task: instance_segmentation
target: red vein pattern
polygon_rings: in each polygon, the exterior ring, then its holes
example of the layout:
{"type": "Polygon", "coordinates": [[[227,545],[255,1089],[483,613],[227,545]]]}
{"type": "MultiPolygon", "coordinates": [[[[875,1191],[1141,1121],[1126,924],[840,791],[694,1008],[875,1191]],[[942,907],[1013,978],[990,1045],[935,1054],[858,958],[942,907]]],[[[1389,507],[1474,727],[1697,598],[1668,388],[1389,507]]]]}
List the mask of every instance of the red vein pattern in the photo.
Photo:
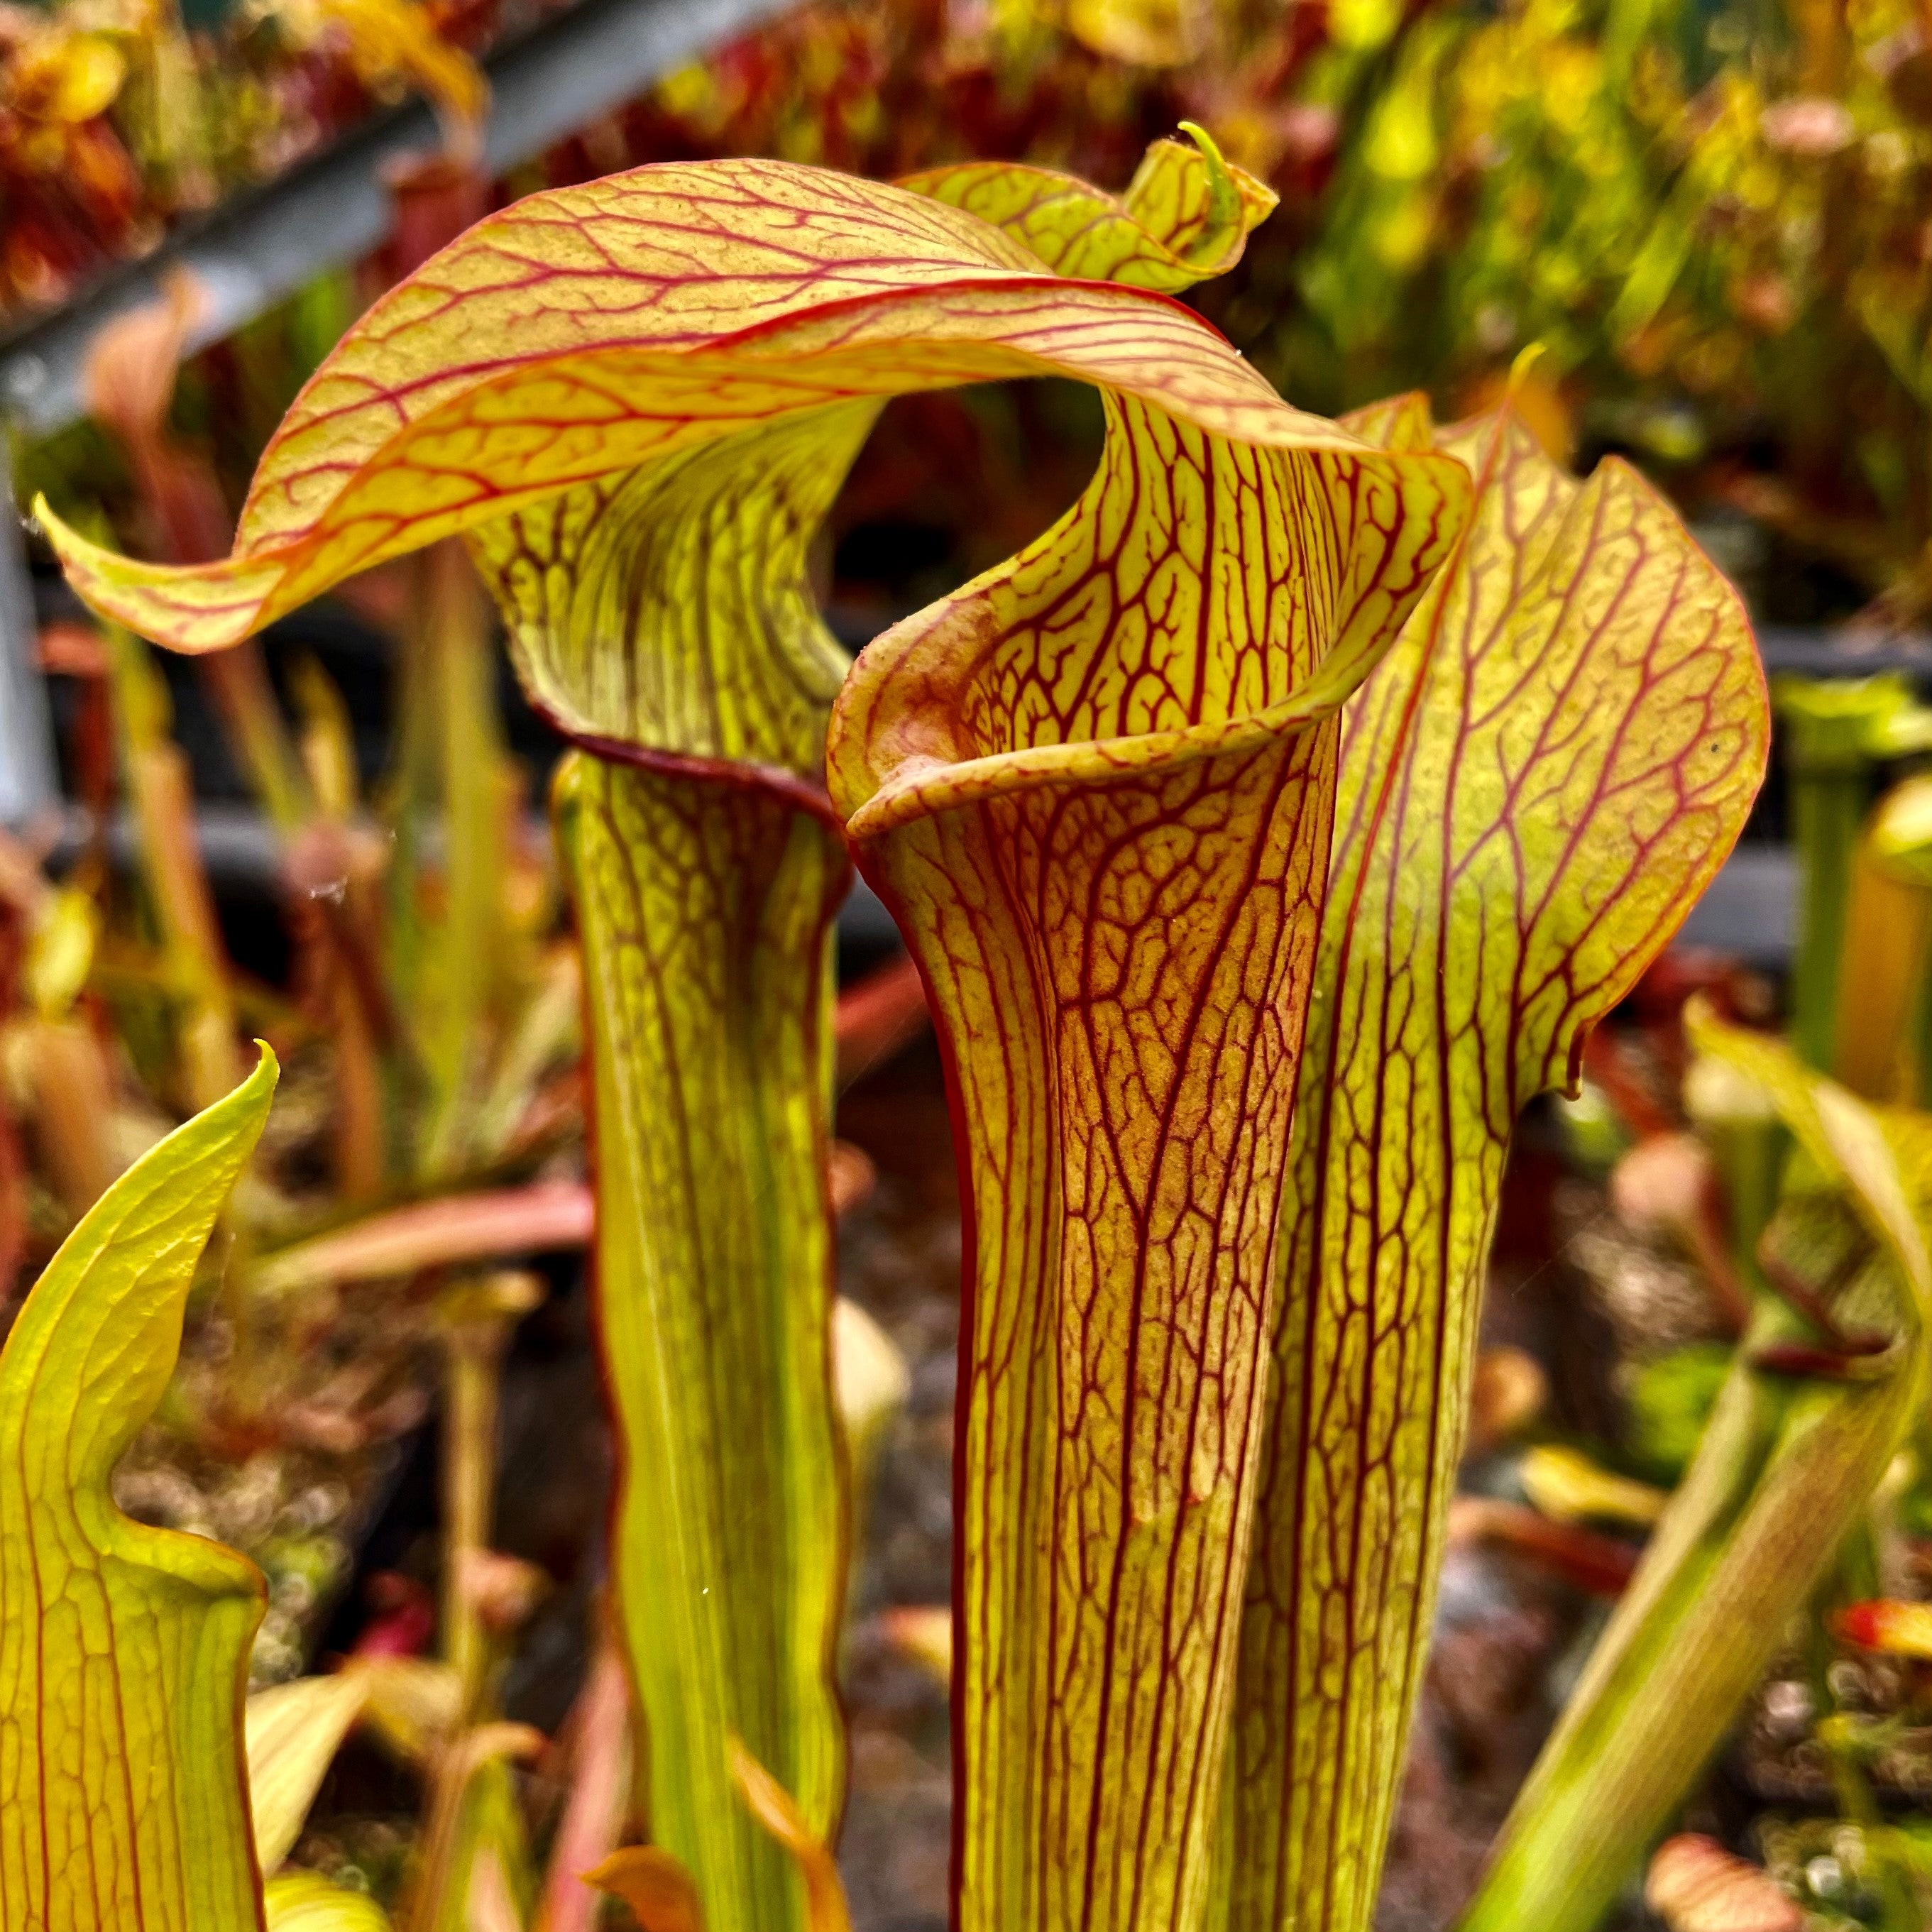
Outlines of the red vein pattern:
{"type": "Polygon", "coordinates": [[[1232,445],[1117,398],[1102,471],[1066,520],[1017,558],[870,646],[835,709],[829,772],[861,866],[892,905],[923,970],[946,1056],[970,1212],[957,1486],[956,1913],[964,1932],[1120,1932],[1198,1922],[1232,1672],[1287,1116],[1326,872],[1336,734],[1331,712],[1400,625],[1460,525],[1464,472],[1420,454],[1381,465],[1319,448],[1289,454],[1232,445]]]}
{"type": "MultiPolygon", "coordinates": [[[[820,1778],[837,1744],[771,1744],[826,1707],[753,1643],[736,1600],[760,1575],[742,1546],[782,1488],[832,1484],[832,1451],[789,1426],[788,1374],[821,1397],[825,1210],[801,1191],[826,1097],[812,1082],[824,964],[796,909],[817,887],[766,872],[772,853],[821,850],[811,788],[838,663],[805,588],[805,545],[878,400],[912,388],[1010,375],[1064,374],[1106,389],[1112,428],[1100,476],[1058,532],[868,654],[848,705],[850,826],[919,919],[929,976],[945,979],[962,915],[910,856],[979,826],[986,842],[952,855],[989,956],[1033,1000],[978,1020],[958,982],[954,1034],[1010,1028],[1015,1071],[962,1054],[962,1104],[985,1116],[978,1412],[968,1463],[994,1472],[969,1526],[965,1574],[986,1638],[968,1646],[968,1912],[1004,1924],[1006,1880],[1064,1925],[1180,1924],[1196,1914],[1228,1685],[1278,1181],[1330,820],[1335,712],[1384,647],[1462,524],[1467,474],[1430,451],[1380,452],[1282,401],[1200,318],[1158,292],[1054,275],[1068,262],[1181,280],[1233,256],[1265,198],[1211,157],[1176,149],[1113,212],[1018,187],[1025,241],[931,196],[764,162],[655,168],[531,200],[477,226],[375,306],[323,365],[263,457],[230,560],[172,572],[106,556],[46,517],[70,578],[95,607],[182,650],[218,649],[357,568],[460,531],[493,580],[531,689],[602,760],[574,766],[562,813],[590,964],[605,1354],[628,1444],[620,1595],[646,1704],[656,1816],[721,1924],[782,1920],[718,1772],[722,1726],[735,1724],[828,1832],[837,1808],[820,1778]],[[758,1385],[720,1394],[735,1364],[714,1347],[728,1308],[790,1327],[758,1385]],[[711,1149],[702,1198],[682,1162],[711,1149]],[[1007,1158],[1047,1164],[1003,1180],[1007,1158]],[[678,1556],[646,1581],[654,1546],[678,1556]]],[[[770,1637],[825,1667],[816,1607],[770,1637]]],[[[790,1571],[776,1593],[789,1612],[811,1594],[790,1571]]]]}
{"type": "Polygon", "coordinates": [[[1019,240],[929,196],[776,162],[658,166],[530,199],[481,223],[375,304],[332,352],[293,405],[257,469],[230,558],[187,568],[138,564],[100,550],[38,508],[70,578],[96,608],[178,650],[220,649],[358,569],[786,414],[918,389],[1010,376],[1061,374],[1140,397],[1216,434],[1286,446],[1350,442],[1334,425],[1290,408],[1203,321],[1166,296],[1139,289],[1058,278],[1019,240]]]}
{"type": "Polygon", "coordinates": [[[782,418],[657,464],[572,489],[471,532],[470,546],[504,614],[524,687],[567,730],[696,758],[751,761],[815,781],[821,769],[826,716],[850,661],[821,620],[808,584],[807,551],[875,415],[878,405],[860,401],[782,418]]]}
{"type": "MultiPolygon", "coordinates": [[[[1448,1504],[1462,1442],[1471,1352],[1504,1160],[1516,1117],[1532,1095],[1568,1080],[1583,1036],[1660,951],[1735,842],[1762,774],[1768,733],[1759,660],[1738,601],[1653,490],[1614,460],[1580,486],[1559,472],[1512,419],[1476,422],[1441,440],[1478,472],[1478,501],[1466,540],[1347,712],[1331,873],[1285,1193],[1273,1389],[1240,1648],[1240,1690],[1228,1778],[1231,1852],[1217,1874],[1214,1924],[1246,1932],[1359,1932],[1369,1925],[1433,1602],[1448,1504]]],[[[1427,443],[1425,407],[1387,406],[1354,426],[1398,448],[1427,443]]]]}

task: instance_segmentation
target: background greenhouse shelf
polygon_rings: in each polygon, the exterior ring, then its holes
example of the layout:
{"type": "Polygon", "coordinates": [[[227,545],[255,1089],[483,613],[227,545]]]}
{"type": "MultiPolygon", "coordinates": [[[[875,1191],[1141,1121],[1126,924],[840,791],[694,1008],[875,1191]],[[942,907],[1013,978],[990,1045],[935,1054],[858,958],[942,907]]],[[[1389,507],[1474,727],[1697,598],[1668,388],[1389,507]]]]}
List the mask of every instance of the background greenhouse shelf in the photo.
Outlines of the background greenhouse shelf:
{"type": "MultiPolygon", "coordinates": [[[[0,342],[0,411],[16,443],[50,437],[83,416],[82,374],[88,347],[104,322],[157,299],[176,271],[188,270],[202,292],[200,313],[186,344],[190,352],[225,339],[325,271],[365,256],[382,243],[394,216],[386,172],[406,158],[434,151],[440,140],[431,107],[418,100],[376,117],[266,188],[244,193],[171,236],[148,256],[110,271],[64,308],[20,326],[0,342]]],[[[492,98],[482,141],[483,172],[495,179],[632,99],[656,79],[780,10],[777,0],[586,0],[484,60],[492,98]]],[[[34,664],[34,612],[19,518],[7,514],[0,540],[0,823],[15,823],[53,802],[56,794],[46,701],[34,664]]]]}

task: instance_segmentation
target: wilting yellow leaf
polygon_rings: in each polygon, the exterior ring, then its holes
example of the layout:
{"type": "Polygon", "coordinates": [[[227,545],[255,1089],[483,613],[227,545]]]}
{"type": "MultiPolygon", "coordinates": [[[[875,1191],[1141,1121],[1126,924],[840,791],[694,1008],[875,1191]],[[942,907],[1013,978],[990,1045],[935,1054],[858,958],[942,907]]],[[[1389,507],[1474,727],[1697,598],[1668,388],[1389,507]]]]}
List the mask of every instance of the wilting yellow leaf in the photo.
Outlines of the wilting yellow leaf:
{"type": "Polygon", "coordinates": [[[365,1682],[367,1719],[371,1730],[402,1757],[419,1766],[428,1762],[445,1741],[454,1734],[462,1715],[463,1685],[456,1672],[446,1664],[422,1658],[397,1657],[358,1660],[357,1667],[365,1682]]]}
{"type": "Polygon", "coordinates": [[[29,33],[10,50],[10,91],[13,104],[34,118],[71,124],[88,121],[105,112],[117,98],[127,76],[127,62],[112,38],[104,33],[64,32],[56,26],[29,33]]]}
{"type": "Polygon", "coordinates": [[[368,1675],[350,1667],[328,1676],[297,1679],[257,1693],[248,1700],[245,1712],[245,1742],[250,1806],[258,1864],[264,1874],[274,1874],[292,1849],[334,1756],[368,1701],[368,1675]]]}
{"type": "Polygon", "coordinates": [[[1111,58],[1140,66],[1173,68],[1198,58],[1208,46],[1216,17],[1211,0],[1066,0],[1065,16],[1070,32],[1094,51],[1111,58]]]}
{"type": "Polygon", "coordinates": [[[272,10],[300,46],[313,46],[334,33],[346,44],[352,62],[364,83],[376,87],[404,80],[420,88],[435,103],[459,146],[473,144],[489,104],[488,84],[474,60],[464,50],[441,37],[429,12],[415,0],[274,0],[272,10]]]}
{"type": "Polygon", "coordinates": [[[388,1932],[389,1922],[377,1904],[366,1894],[336,1886],[316,1873],[291,1872],[270,1880],[264,1888],[266,1932],[388,1932]]]}
{"type": "Polygon", "coordinates": [[[759,1825],[796,1862],[804,1882],[807,1900],[806,1932],[850,1932],[850,1917],[836,1860],[829,1846],[815,1834],[788,1792],[735,1738],[731,1743],[731,1771],[745,1804],[759,1825]]]}
{"type": "Polygon", "coordinates": [[[1534,1447],[1524,1453],[1519,1466],[1520,1477],[1528,1498],[1542,1513],[1559,1522],[1596,1519],[1646,1527],[1654,1523],[1667,1501],[1666,1493],[1649,1485],[1604,1469],[1577,1450],[1554,1444],[1534,1447]]]}
{"type": "Polygon", "coordinates": [[[670,1853],[658,1846],[622,1847],[583,1875],[585,1882],[621,1900],[629,1909],[643,1932],[704,1932],[704,1919],[696,1887],[688,1870],[670,1853]]]}

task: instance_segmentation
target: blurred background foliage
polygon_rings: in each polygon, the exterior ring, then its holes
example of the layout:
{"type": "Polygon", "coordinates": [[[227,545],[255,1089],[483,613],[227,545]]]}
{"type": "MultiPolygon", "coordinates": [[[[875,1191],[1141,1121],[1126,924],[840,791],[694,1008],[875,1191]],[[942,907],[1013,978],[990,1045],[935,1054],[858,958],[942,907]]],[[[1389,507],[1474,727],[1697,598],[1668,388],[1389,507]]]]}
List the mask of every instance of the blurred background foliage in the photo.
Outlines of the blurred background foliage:
{"type": "MultiPolygon", "coordinates": [[[[1547,442],[1574,459],[1621,448],[1664,480],[1768,616],[1910,625],[1932,604],[1932,14],[1924,0],[820,0],[784,13],[496,184],[499,198],[656,159],[760,153],[887,176],[952,158],[1022,156],[1121,186],[1148,139],[1193,117],[1283,197],[1239,272],[1202,297],[1213,318],[1298,402],[1331,412],[1411,386],[1452,412],[1486,405],[1522,347],[1544,348],[1527,400],[1547,442]]],[[[248,0],[224,16],[177,15],[169,0],[69,0],[54,10],[0,9],[0,308],[27,316],[226,192],[272,176],[386,98],[427,90],[457,128],[481,102],[473,55],[528,29],[545,0],[248,0]]],[[[388,273],[380,261],[331,278],[201,361],[183,386],[176,416],[211,442],[232,497],[293,387],[388,273]]]]}

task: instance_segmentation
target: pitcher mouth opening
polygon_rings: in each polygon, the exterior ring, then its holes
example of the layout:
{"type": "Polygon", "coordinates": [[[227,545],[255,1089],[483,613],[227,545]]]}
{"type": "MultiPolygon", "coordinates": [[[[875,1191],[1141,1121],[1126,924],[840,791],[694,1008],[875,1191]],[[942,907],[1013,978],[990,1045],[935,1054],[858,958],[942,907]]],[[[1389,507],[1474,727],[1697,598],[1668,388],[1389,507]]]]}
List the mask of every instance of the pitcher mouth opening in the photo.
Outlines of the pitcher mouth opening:
{"type": "Polygon", "coordinates": [[[948,812],[994,796],[1009,796],[1053,785],[1098,785],[1177,770],[1210,758],[1247,754],[1322,722],[1337,712],[1357,687],[1322,679],[1318,671],[1302,689],[1276,704],[1242,716],[1150,734],[1132,734],[993,752],[956,761],[915,754],[899,758],[882,784],[843,821],[847,835],[856,841],[875,838],[918,819],[948,812]]]}

